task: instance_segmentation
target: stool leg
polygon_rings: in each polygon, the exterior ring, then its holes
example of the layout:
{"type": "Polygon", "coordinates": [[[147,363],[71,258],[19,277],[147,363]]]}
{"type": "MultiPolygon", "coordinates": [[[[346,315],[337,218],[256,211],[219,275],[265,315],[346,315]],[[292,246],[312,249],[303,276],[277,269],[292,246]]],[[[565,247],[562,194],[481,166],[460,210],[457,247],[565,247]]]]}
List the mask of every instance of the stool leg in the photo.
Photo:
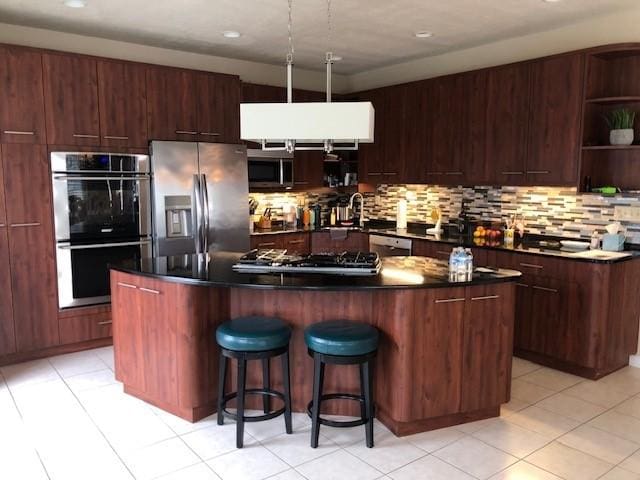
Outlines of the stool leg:
{"type": "Polygon", "coordinates": [[[292,434],[292,421],[291,404],[290,381],[289,353],[288,349],[282,356],[282,370],[284,391],[285,401],[285,412],[284,412],[286,432],[288,434],[292,434]]]}
{"type": "MultiPolygon", "coordinates": [[[[269,358],[263,358],[262,361],[263,383],[263,389],[267,391],[270,387],[270,367],[269,358]]],[[[265,415],[271,411],[271,397],[268,395],[263,395],[263,408],[265,415]]]]}
{"type": "Polygon", "coordinates": [[[363,364],[360,364],[359,367],[360,381],[361,395],[363,400],[360,404],[360,411],[362,420],[366,420],[367,416],[366,404],[365,395],[365,374],[363,364]]]}
{"type": "Polygon", "coordinates": [[[321,406],[321,399],[323,387],[325,365],[321,360],[319,355],[315,354],[314,357],[314,380],[313,393],[312,416],[312,422],[311,445],[312,448],[317,448],[319,439],[319,431],[320,427],[319,418],[321,406]]]}
{"type": "Polygon", "coordinates": [[[237,415],[236,442],[237,448],[243,448],[244,420],[244,409],[245,399],[246,377],[246,359],[242,357],[238,359],[238,371],[237,402],[237,415]]]}
{"type": "Polygon", "coordinates": [[[366,407],[367,423],[365,424],[366,432],[366,444],[368,448],[372,448],[374,445],[374,416],[373,393],[373,366],[371,361],[367,361],[362,366],[365,379],[364,390],[364,394],[366,407]]]}
{"type": "Polygon", "coordinates": [[[218,394],[217,409],[217,421],[218,425],[223,425],[224,421],[224,416],[223,412],[225,391],[225,383],[227,367],[227,358],[220,352],[219,365],[218,394]]]}

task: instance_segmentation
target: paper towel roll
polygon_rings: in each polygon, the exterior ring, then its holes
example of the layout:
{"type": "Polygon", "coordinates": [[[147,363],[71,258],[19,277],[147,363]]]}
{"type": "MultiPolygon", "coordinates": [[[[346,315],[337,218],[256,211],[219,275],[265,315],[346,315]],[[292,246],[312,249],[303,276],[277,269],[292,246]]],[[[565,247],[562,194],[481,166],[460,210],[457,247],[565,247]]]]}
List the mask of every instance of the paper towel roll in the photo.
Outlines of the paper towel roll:
{"type": "Polygon", "coordinates": [[[397,204],[397,208],[396,227],[398,229],[407,229],[407,201],[404,199],[400,199],[397,204]]]}

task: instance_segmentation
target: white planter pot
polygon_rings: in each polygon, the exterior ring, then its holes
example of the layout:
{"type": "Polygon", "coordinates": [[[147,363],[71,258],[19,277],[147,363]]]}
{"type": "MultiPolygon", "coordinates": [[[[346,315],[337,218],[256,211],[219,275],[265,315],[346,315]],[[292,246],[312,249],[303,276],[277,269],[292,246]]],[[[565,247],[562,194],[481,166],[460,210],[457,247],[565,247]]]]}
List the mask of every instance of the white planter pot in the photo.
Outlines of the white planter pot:
{"type": "Polygon", "coordinates": [[[631,145],[634,140],[634,129],[619,129],[615,130],[610,130],[610,141],[611,145],[631,145]]]}

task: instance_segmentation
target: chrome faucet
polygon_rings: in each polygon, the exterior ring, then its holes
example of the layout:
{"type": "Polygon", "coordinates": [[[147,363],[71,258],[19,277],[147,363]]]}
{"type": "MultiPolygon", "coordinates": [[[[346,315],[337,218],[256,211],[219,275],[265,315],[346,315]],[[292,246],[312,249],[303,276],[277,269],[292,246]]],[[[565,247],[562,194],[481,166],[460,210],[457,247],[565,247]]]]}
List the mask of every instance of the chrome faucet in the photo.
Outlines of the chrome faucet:
{"type": "Polygon", "coordinates": [[[358,196],[360,199],[360,207],[359,224],[360,228],[364,228],[364,198],[362,194],[358,192],[356,192],[350,197],[349,202],[349,208],[353,209],[353,207],[354,199],[358,196]]]}

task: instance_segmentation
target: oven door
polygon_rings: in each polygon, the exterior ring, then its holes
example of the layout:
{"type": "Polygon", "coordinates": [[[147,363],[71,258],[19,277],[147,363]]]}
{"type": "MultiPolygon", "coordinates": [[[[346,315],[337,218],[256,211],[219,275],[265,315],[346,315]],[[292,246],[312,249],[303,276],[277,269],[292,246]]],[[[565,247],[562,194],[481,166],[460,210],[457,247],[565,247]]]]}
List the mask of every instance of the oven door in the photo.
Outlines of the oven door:
{"type": "Polygon", "coordinates": [[[150,186],[150,177],[146,175],[131,175],[109,176],[97,175],[53,173],[53,192],[56,240],[60,241],[85,242],[97,239],[104,241],[138,237],[150,235],[151,231],[150,186]]]}
{"type": "Polygon", "coordinates": [[[76,244],[69,242],[58,242],[56,252],[57,260],[59,308],[65,308],[101,304],[110,302],[110,287],[109,264],[127,264],[133,267],[139,267],[141,258],[151,258],[151,242],[150,238],[127,241],[108,243],[76,244]]]}

